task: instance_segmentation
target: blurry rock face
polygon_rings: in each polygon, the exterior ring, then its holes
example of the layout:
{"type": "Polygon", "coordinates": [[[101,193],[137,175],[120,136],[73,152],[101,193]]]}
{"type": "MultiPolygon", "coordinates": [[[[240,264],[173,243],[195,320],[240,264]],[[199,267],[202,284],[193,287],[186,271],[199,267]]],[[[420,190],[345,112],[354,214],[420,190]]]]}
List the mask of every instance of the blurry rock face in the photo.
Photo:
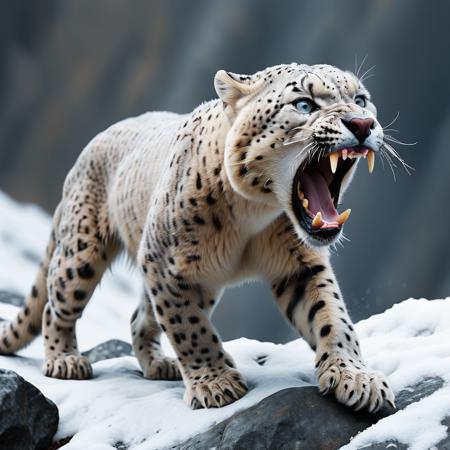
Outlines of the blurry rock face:
{"type": "MultiPolygon", "coordinates": [[[[377,106],[381,123],[387,126],[400,110],[400,115],[389,133],[406,142],[419,142],[415,147],[396,146],[404,158],[415,170],[410,177],[398,167],[395,183],[388,167],[383,170],[378,159],[372,177],[361,169],[343,202],[354,211],[344,233],[350,239],[335,260],[338,278],[351,313],[356,320],[384,310],[395,301],[410,297],[443,298],[450,292],[450,234],[430,225],[430,218],[439,214],[439,224],[450,223],[450,208],[445,207],[450,189],[448,142],[450,138],[450,84],[445,80],[450,68],[448,55],[450,3],[444,1],[431,5],[421,0],[376,1],[344,0],[338,2],[285,0],[282,5],[270,0],[199,0],[195,2],[155,0],[135,0],[132,8],[124,1],[18,0],[0,4],[0,187],[21,201],[32,201],[52,211],[60,198],[64,178],[83,147],[101,130],[122,118],[150,110],[190,111],[202,101],[215,97],[212,79],[218,68],[247,74],[281,62],[328,63],[351,70],[367,55],[361,74],[375,64],[366,81],[377,106]]],[[[247,286],[226,294],[227,306],[219,305],[218,326],[226,340],[245,335],[264,340],[284,341],[292,336],[271,303],[269,290],[247,286]],[[248,320],[257,308],[259,321],[248,320]]]]}
{"type": "MultiPolygon", "coordinates": [[[[335,450],[348,443],[353,436],[394,411],[386,409],[375,415],[370,415],[362,412],[356,413],[332,400],[321,397],[315,387],[285,389],[270,396],[254,406],[234,415],[229,419],[216,425],[209,430],[179,445],[173,447],[169,450],[208,450],[214,446],[217,450],[268,450],[335,450]]],[[[402,409],[412,403],[432,394],[436,390],[443,386],[443,380],[439,378],[429,378],[400,392],[397,397],[397,408],[402,409]]],[[[407,449],[402,443],[390,442],[375,444],[369,448],[378,450],[388,448],[407,449]]]]}
{"type": "Polygon", "coordinates": [[[0,449],[11,450],[34,450],[46,449],[50,444],[57,429],[59,419],[58,410],[55,404],[43,396],[39,390],[14,372],[9,370],[0,369],[0,449]]]}

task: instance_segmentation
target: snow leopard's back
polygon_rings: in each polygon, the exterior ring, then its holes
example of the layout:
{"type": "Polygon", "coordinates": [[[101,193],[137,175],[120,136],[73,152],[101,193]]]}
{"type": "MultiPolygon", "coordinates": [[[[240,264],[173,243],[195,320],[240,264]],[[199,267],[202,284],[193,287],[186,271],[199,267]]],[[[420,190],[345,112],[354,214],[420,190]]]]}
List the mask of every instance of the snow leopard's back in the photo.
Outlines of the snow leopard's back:
{"type": "Polygon", "coordinates": [[[149,207],[151,196],[167,165],[173,147],[172,143],[183,120],[183,115],[166,112],[150,112],[120,121],[99,134],[86,146],[67,178],[64,188],[64,197],[70,196],[70,191],[79,188],[79,183],[83,182],[87,167],[96,166],[95,171],[98,175],[98,185],[102,190],[104,209],[102,216],[110,228],[106,234],[118,235],[129,254],[134,256],[137,250],[149,207]]]}

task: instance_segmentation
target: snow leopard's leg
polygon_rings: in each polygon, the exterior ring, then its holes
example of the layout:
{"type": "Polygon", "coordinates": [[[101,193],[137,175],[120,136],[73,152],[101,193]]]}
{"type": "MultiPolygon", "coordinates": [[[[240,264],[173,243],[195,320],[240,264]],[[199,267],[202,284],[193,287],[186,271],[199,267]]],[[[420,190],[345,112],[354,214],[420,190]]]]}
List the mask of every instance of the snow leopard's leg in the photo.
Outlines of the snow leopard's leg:
{"type": "Polygon", "coordinates": [[[261,261],[263,271],[271,283],[273,293],[279,307],[289,321],[300,333],[316,352],[316,366],[319,388],[322,393],[334,392],[338,401],[358,409],[366,407],[372,412],[377,410],[386,402],[393,405],[394,396],[385,377],[380,373],[371,370],[366,367],[362,357],[359,341],[347,311],[337,282],[330,264],[328,255],[302,246],[292,235],[292,231],[286,228],[270,234],[270,238],[259,242],[255,249],[256,261],[261,261]]]}
{"type": "Polygon", "coordinates": [[[0,354],[10,354],[28,345],[41,330],[43,310],[47,301],[47,277],[49,265],[56,246],[56,241],[54,229],[58,227],[60,216],[60,206],[57,206],[53,219],[53,225],[49,241],[46,250],[45,255],[40,264],[38,272],[34,283],[29,294],[25,300],[25,304],[15,319],[11,322],[4,322],[0,324],[0,354]]]}
{"type": "Polygon", "coordinates": [[[144,377],[156,380],[176,380],[181,379],[181,376],[176,359],[165,357],[162,351],[160,341],[161,328],[155,318],[151,301],[148,295],[145,292],[142,296],[140,304],[131,317],[131,321],[132,341],[135,354],[143,371],[144,377]]]}
{"type": "Polygon", "coordinates": [[[241,374],[236,370],[232,357],[224,350],[220,337],[209,319],[209,313],[220,295],[198,285],[191,285],[184,280],[182,276],[176,273],[174,266],[169,269],[151,261],[151,254],[150,259],[145,256],[142,267],[146,276],[147,290],[155,306],[156,318],[161,328],[167,335],[177,355],[179,366],[186,388],[184,398],[186,403],[194,409],[205,407],[219,407],[229,404],[242,397],[247,391],[247,386],[241,374]],[[164,277],[156,275],[163,273],[164,277]]]}
{"type": "Polygon", "coordinates": [[[293,274],[285,274],[272,279],[273,291],[279,306],[289,320],[316,352],[316,365],[319,388],[322,393],[334,392],[338,401],[356,409],[367,407],[373,413],[382,406],[385,400],[393,404],[394,396],[384,376],[366,368],[362,356],[358,339],[342,298],[335,276],[326,261],[321,261],[315,264],[303,267],[293,274]]]}
{"type": "Polygon", "coordinates": [[[99,208],[89,200],[94,197],[92,189],[88,195],[77,195],[77,201],[66,201],[63,205],[61,222],[56,233],[57,244],[50,264],[47,283],[49,301],[44,310],[42,327],[45,349],[45,361],[42,372],[47,376],[65,379],[86,379],[92,376],[92,368],[87,358],[81,355],[78,349],[75,326],[105,270],[116,255],[119,247],[113,239],[104,232],[110,228],[98,214],[99,208]]]}

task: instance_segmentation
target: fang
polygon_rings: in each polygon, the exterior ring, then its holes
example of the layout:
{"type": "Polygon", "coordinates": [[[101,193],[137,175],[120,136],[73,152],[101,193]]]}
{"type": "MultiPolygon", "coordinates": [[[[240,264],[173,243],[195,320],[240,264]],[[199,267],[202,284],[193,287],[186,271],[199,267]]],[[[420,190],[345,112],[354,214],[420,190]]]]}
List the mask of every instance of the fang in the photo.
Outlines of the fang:
{"type": "Polygon", "coordinates": [[[348,219],[350,215],[351,211],[351,209],[348,209],[339,215],[337,220],[340,225],[343,225],[348,219]]]}
{"type": "Polygon", "coordinates": [[[335,152],[331,153],[330,153],[329,157],[331,170],[333,174],[335,173],[337,168],[339,157],[339,153],[335,152]]]}
{"type": "Polygon", "coordinates": [[[324,221],[322,219],[322,215],[320,211],[319,210],[315,216],[312,222],[312,226],[315,228],[320,228],[324,223],[324,221]]]}
{"type": "Polygon", "coordinates": [[[368,170],[370,174],[373,172],[375,161],[375,155],[373,150],[370,150],[367,155],[368,170]]]}

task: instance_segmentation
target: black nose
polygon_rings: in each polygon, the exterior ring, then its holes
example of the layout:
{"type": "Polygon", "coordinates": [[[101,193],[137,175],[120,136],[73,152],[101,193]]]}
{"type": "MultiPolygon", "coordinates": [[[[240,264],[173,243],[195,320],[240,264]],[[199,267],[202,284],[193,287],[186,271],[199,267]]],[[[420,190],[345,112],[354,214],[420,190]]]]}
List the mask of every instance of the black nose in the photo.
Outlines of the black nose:
{"type": "Polygon", "coordinates": [[[362,119],[354,118],[349,121],[343,120],[342,121],[347,128],[353,133],[360,143],[363,143],[365,139],[369,136],[374,124],[374,119],[362,119]]]}

